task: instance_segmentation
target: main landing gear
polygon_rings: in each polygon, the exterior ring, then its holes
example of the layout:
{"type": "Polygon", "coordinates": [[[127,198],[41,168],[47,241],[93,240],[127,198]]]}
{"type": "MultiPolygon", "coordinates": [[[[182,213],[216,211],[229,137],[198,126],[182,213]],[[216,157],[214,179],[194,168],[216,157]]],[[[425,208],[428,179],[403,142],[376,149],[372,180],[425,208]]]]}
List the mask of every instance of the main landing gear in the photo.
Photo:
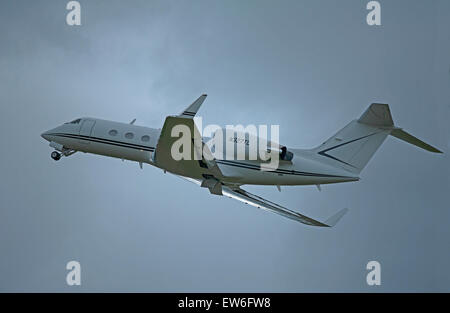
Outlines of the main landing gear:
{"type": "Polygon", "coordinates": [[[53,151],[51,154],[51,158],[56,161],[57,161],[61,158],[61,154],[56,151],[53,151]]]}

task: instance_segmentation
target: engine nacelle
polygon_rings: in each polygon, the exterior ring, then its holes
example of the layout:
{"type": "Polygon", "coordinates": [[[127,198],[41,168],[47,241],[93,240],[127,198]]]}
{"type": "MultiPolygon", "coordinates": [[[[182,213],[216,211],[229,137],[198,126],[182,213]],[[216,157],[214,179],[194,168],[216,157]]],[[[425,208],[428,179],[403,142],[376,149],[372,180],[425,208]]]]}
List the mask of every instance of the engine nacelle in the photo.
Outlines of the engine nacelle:
{"type": "Polygon", "coordinates": [[[290,150],[289,152],[285,146],[282,146],[281,149],[280,156],[280,160],[287,161],[291,162],[294,156],[294,155],[290,150]]]}
{"type": "Polygon", "coordinates": [[[228,134],[221,129],[219,129],[214,133],[213,138],[208,138],[206,141],[212,152],[217,159],[250,160],[254,160],[262,162],[266,162],[270,160],[272,153],[277,153],[280,161],[291,162],[294,156],[295,155],[284,146],[265,140],[260,141],[258,137],[245,133],[237,133],[228,134]],[[220,137],[216,137],[219,132],[220,137]],[[225,140],[221,140],[223,135],[225,140]],[[211,140],[212,139],[217,139],[217,141],[211,140]],[[212,146],[212,141],[215,144],[212,146]],[[221,150],[218,149],[220,146],[221,150]]]}

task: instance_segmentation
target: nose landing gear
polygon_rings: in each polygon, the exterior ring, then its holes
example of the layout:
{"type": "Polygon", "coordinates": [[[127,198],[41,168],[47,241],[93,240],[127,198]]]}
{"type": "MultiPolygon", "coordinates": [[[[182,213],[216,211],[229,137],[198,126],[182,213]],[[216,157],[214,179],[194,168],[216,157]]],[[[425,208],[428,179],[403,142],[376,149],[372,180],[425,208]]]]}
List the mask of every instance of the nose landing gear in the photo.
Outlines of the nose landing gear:
{"type": "Polygon", "coordinates": [[[57,161],[61,158],[61,154],[56,151],[53,151],[51,154],[51,158],[56,161],[57,161]]]}

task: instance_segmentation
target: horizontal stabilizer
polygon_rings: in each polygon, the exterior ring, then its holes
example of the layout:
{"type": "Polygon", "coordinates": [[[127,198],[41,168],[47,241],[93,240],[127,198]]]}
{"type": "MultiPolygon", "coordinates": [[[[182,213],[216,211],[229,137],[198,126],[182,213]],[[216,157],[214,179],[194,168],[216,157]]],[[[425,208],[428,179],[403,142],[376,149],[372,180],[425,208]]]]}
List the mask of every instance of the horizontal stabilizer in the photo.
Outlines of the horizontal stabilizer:
{"type": "Polygon", "coordinates": [[[437,153],[441,153],[443,152],[426,143],[417,138],[403,130],[399,128],[395,128],[397,129],[392,130],[390,134],[391,135],[399,139],[409,143],[426,150],[432,152],[437,153]]]}

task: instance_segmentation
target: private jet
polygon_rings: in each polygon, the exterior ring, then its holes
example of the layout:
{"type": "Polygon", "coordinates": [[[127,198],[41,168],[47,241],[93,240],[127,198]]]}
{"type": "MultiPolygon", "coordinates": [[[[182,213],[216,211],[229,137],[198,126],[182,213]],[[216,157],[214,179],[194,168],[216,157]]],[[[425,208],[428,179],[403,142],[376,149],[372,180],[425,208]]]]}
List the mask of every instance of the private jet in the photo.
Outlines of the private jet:
{"type": "MultiPolygon", "coordinates": [[[[166,117],[162,130],[134,125],[135,119],[129,123],[123,123],[89,117],[76,119],[45,132],[41,135],[54,150],[51,154],[52,160],[59,160],[62,156],[67,157],[79,151],[138,162],[142,169],[143,164],[148,164],[191,181],[209,190],[211,194],[230,197],[245,203],[283,216],[310,226],[333,227],[349,209],[344,208],[323,222],[306,216],[244,190],[242,185],[274,185],[281,191],[280,186],[295,185],[316,185],[319,190],[323,184],[327,184],[359,181],[359,175],[379,147],[389,135],[431,152],[438,153],[442,152],[394,125],[388,104],[373,103],[359,118],[352,121],[319,146],[311,149],[297,149],[279,145],[275,152],[279,153],[277,167],[262,171],[262,164],[268,160],[235,160],[213,156],[175,160],[171,153],[172,146],[178,138],[174,137],[172,131],[174,127],[182,125],[188,128],[193,137],[199,133],[194,119],[207,95],[204,94],[178,115],[166,117]]],[[[203,151],[209,151],[205,143],[209,138],[199,137],[203,151]]],[[[192,151],[198,151],[194,138],[192,138],[192,151]]],[[[247,144],[247,140],[235,141],[236,145],[247,144]]]]}

